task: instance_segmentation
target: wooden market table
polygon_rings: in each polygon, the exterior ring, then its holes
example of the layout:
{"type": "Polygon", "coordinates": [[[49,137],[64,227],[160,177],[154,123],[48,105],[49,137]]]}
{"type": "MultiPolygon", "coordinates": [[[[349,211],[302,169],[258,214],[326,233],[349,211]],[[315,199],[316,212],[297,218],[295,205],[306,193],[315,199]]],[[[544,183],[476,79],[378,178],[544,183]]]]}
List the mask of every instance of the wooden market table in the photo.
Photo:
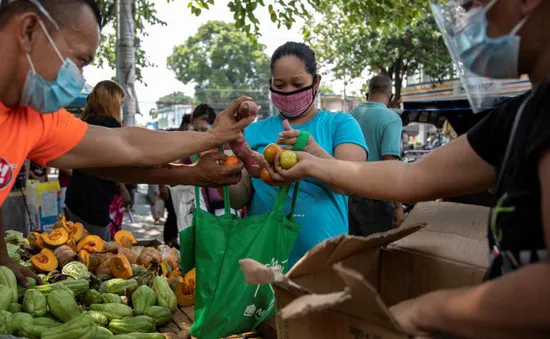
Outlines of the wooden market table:
{"type": "MultiPolygon", "coordinates": [[[[194,320],[194,307],[192,306],[190,307],[180,307],[174,314],[171,322],[166,325],[160,329],[160,332],[164,334],[169,339],[198,339],[189,335],[189,330],[194,320]]],[[[232,335],[221,339],[263,339],[258,333],[254,332],[250,332],[244,334],[236,335],[232,335]]]]}

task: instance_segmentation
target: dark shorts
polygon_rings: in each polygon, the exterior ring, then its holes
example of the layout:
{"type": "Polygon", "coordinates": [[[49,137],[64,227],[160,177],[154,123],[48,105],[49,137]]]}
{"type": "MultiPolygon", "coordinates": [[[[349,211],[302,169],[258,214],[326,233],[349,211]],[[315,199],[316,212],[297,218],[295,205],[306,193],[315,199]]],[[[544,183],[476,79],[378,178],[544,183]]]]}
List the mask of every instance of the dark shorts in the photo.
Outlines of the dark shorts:
{"type": "Polygon", "coordinates": [[[349,203],[349,234],[359,236],[367,236],[375,233],[384,232],[391,230],[393,225],[393,215],[395,207],[393,203],[384,201],[367,199],[356,196],[350,196],[349,203]]]}

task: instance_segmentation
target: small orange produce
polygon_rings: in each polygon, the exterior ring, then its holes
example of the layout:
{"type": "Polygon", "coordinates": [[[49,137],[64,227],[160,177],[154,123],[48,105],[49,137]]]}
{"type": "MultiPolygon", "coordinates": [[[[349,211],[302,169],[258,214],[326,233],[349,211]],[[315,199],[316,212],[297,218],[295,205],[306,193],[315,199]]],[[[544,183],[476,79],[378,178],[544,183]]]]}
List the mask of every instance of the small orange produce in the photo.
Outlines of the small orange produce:
{"type": "Polygon", "coordinates": [[[269,183],[270,183],[274,180],[273,179],[268,169],[267,168],[263,168],[261,172],[261,178],[264,182],[269,183]]]}
{"type": "Polygon", "coordinates": [[[274,162],[276,154],[283,152],[282,148],[279,145],[272,143],[265,147],[263,154],[265,159],[271,164],[274,164],[274,162]]]}
{"type": "Polygon", "coordinates": [[[36,250],[39,250],[45,247],[43,241],[42,236],[40,233],[36,232],[31,232],[27,238],[32,248],[36,250]]]}
{"type": "Polygon", "coordinates": [[[240,160],[235,156],[228,156],[228,158],[224,161],[222,162],[222,166],[235,166],[239,164],[240,160]]]}

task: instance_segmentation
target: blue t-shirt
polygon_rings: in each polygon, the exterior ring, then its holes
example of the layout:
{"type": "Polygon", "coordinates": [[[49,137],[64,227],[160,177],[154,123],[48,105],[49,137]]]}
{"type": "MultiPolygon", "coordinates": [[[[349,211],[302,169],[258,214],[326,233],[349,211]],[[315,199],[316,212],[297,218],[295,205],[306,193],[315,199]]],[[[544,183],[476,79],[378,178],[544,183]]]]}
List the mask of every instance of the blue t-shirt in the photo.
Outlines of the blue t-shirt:
{"type": "Polygon", "coordinates": [[[350,113],[358,122],[365,137],[365,141],[370,151],[367,161],[376,161],[381,160],[383,156],[388,155],[394,156],[399,158],[401,153],[401,145],[402,121],[399,115],[381,103],[372,102],[368,102],[358,106],[350,113]]]}
{"type": "MultiPolygon", "coordinates": [[[[302,226],[289,260],[289,268],[309,250],[326,239],[348,233],[348,200],[347,196],[331,191],[327,186],[318,180],[309,179],[300,183],[300,189],[293,219],[302,226]]],[[[334,156],[334,150],[338,145],[346,143],[355,144],[367,149],[363,135],[357,122],[351,115],[342,113],[331,113],[321,109],[314,118],[305,124],[297,126],[291,126],[295,129],[309,131],[318,144],[330,154],[334,156]]],[[[251,149],[263,154],[264,149],[269,143],[274,143],[279,139],[278,134],[283,131],[282,118],[278,115],[252,124],[245,129],[244,135],[251,149]]],[[[251,178],[254,193],[246,212],[253,216],[271,211],[274,204],[278,188],[267,185],[261,179],[251,178]]],[[[293,191],[291,188],[284,212],[289,214],[293,191]]]]}

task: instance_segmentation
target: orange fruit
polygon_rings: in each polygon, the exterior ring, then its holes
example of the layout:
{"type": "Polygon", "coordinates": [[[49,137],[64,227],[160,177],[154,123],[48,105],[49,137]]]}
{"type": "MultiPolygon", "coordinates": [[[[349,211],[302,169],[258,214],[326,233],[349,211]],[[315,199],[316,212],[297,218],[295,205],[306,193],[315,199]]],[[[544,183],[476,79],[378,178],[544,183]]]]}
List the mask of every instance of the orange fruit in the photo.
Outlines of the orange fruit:
{"type": "Polygon", "coordinates": [[[240,162],[240,160],[235,156],[228,156],[228,158],[224,161],[222,163],[223,166],[234,166],[239,164],[240,162]]]}
{"type": "Polygon", "coordinates": [[[279,145],[271,143],[264,150],[264,157],[268,163],[273,164],[274,162],[275,157],[277,153],[281,153],[283,151],[281,147],[279,145]]]}
{"type": "Polygon", "coordinates": [[[261,172],[261,178],[264,182],[269,183],[273,181],[273,179],[268,169],[267,168],[263,168],[261,172]]]}

